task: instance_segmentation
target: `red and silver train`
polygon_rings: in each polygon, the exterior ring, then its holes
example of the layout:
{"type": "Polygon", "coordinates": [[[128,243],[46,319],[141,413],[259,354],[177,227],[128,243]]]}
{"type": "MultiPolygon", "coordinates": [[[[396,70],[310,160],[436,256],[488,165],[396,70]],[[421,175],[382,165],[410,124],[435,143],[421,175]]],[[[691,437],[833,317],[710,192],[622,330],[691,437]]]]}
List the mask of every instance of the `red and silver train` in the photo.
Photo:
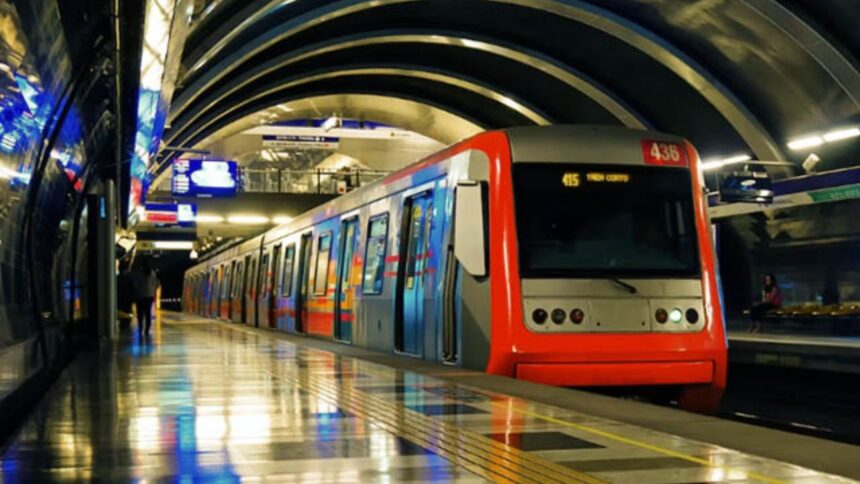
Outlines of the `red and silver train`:
{"type": "Polygon", "coordinates": [[[198,264],[185,273],[183,310],[239,323],[329,339],[362,347],[553,385],[570,386],[665,386],[679,389],[682,407],[713,408],[726,384],[727,348],[715,270],[715,259],[698,154],[687,140],[666,134],[612,127],[552,126],[485,132],[374,183],[354,191],[198,264]]]}

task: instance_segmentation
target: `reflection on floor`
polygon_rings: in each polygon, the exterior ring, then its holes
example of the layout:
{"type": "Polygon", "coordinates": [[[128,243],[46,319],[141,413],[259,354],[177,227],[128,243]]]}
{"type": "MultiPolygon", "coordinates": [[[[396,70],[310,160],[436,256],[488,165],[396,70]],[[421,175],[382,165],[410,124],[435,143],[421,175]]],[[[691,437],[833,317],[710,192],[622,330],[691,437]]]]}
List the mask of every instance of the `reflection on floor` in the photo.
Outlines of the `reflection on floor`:
{"type": "Polygon", "coordinates": [[[77,358],[0,459],[0,478],[5,482],[66,480],[228,482],[265,479],[276,482],[631,482],[642,484],[650,482],[787,481],[820,482],[840,480],[810,470],[664,434],[446,382],[427,376],[306,347],[236,326],[172,314],[156,325],[152,338],[140,342],[136,336],[119,351],[77,358]]]}

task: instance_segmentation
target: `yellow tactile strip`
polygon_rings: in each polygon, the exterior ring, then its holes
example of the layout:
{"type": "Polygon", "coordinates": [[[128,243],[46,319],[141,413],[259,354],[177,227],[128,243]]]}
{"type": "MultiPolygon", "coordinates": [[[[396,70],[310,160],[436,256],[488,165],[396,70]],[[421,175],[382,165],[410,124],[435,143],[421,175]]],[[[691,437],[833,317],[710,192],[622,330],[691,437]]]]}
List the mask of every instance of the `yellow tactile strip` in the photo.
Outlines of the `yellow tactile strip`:
{"type": "MultiPolygon", "coordinates": [[[[379,427],[427,449],[479,476],[494,482],[575,483],[600,483],[604,481],[524,451],[508,446],[477,433],[461,429],[450,423],[432,418],[420,413],[344,385],[339,386],[297,369],[293,370],[275,364],[265,359],[261,359],[265,370],[276,378],[280,378],[333,403],[343,410],[375,424],[379,427]]],[[[214,342],[215,338],[210,335],[209,340],[214,342]]]]}

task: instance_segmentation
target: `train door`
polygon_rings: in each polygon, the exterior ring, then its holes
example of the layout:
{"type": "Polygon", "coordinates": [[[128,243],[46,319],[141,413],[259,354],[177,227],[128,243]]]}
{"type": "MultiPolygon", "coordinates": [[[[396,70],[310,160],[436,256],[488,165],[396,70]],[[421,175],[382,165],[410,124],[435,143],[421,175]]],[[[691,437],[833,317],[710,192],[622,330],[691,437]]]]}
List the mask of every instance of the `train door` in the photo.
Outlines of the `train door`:
{"type": "Polygon", "coordinates": [[[243,306],[243,296],[245,277],[245,264],[242,260],[238,261],[234,272],[233,283],[231,290],[231,318],[233,322],[239,323],[243,322],[244,313],[243,306]]]}
{"type": "Polygon", "coordinates": [[[248,302],[250,289],[252,278],[251,271],[252,273],[252,261],[251,256],[246,256],[244,263],[244,268],[240,293],[241,303],[241,323],[245,324],[249,324],[249,317],[250,311],[248,302]]]}
{"type": "Polygon", "coordinates": [[[216,280],[216,273],[214,269],[210,269],[208,273],[207,284],[207,303],[204,309],[204,316],[208,318],[212,316],[212,307],[216,298],[215,292],[216,280]]]}
{"type": "Polygon", "coordinates": [[[232,305],[232,295],[236,265],[235,261],[232,261],[225,266],[225,281],[222,293],[222,318],[228,321],[231,321],[232,305]]]}
{"type": "Polygon", "coordinates": [[[269,310],[270,300],[269,282],[271,279],[269,273],[270,255],[268,251],[264,250],[259,267],[259,272],[257,280],[257,318],[259,327],[269,327],[269,310]]]}
{"type": "Polygon", "coordinates": [[[307,303],[309,290],[310,265],[313,239],[311,232],[302,235],[299,249],[298,288],[295,292],[295,316],[296,322],[295,327],[295,331],[303,334],[306,330],[305,326],[308,313],[307,303]]]}
{"type": "Polygon", "coordinates": [[[246,286],[245,298],[246,304],[246,324],[253,326],[256,326],[257,322],[256,299],[257,301],[257,282],[259,278],[257,270],[257,257],[251,257],[248,269],[248,280],[246,286]]]}
{"type": "Polygon", "coordinates": [[[217,310],[219,298],[219,271],[217,267],[212,269],[210,291],[210,302],[207,316],[210,318],[217,318],[217,310]]]}
{"type": "Polygon", "coordinates": [[[408,199],[404,206],[403,222],[401,226],[401,253],[396,306],[398,310],[395,325],[395,349],[400,352],[412,355],[420,356],[423,348],[425,284],[430,248],[430,231],[432,219],[432,193],[428,191],[408,199]]]}
{"type": "Polygon", "coordinates": [[[279,291],[278,284],[280,268],[281,268],[280,260],[282,247],[278,245],[274,247],[271,264],[272,268],[271,274],[268,278],[267,285],[268,304],[266,310],[267,313],[268,327],[273,328],[277,327],[278,318],[279,296],[278,298],[279,291]]]}
{"type": "Polygon", "coordinates": [[[194,314],[200,316],[202,315],[202,310],[204,302],[204,286],[205,274],[201,273],[196,276],[195,285],[195,297],[194,314]]]}
{"type": "Polygon", "coordinates": [[[354,314],[353,309],[354,299],[350,294],[353,271],[353,261],[358,239],[357,235],[358,217],[343,221],[341,229],[341,239],[337,269],[338,275],[335,294],[334,338],[339,341],[351,344],[352,338],[352,324],[354,320],[354,314]]]}
{"type": "Polygon", "coordinates": [[[279,289],[280,299],[285,308],[284,313],[286,317],[279,321],[278,326],[282,329],[288,330],[290,317],[295,318],[295,306],[291,306],[295,300],[293,297],[293,283],[296,248],[295,244],[291,244],[285,250],[285,255],[283,263],[283,270],[279,289]]]}
{"type": "Polygon", "coordinates": [[[229,319],[229,309],[230,305],[229,292],[230,280],[232,272],[229,264],[222,265],[222,279],[220,291],[220,301],[218,313],[218,319],[229,319]]]}

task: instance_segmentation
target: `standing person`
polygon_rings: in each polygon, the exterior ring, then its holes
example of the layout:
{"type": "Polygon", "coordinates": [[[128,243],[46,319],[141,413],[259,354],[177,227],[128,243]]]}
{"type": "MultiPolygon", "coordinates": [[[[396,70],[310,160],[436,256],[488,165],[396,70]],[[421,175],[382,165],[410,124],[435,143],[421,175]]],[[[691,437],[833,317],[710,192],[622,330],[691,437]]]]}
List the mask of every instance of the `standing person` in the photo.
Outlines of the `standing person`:
{"type": "Polygon", "coordinates": [[[775,276],[771,274],[765,274],[764,279],[763,297],[761,302],[755,305],[751,309],[751,314],[752,324],[749,331],[756,332],[761,331],[761,324],[765,313],[774,309],[781,307],[782,303],[782,295],[775,276]]]}
{"type": "Polygon", "coordinates": [[[136,278],[135,291],[135,302],[137,313],[138,325],[141,335],[148,335],[152,324],[152,306],[156,295],[158,284],[158,279],[155,271],[151,266],[150,258],[144,258],[142,262],[141,268],[136,278]]]}

